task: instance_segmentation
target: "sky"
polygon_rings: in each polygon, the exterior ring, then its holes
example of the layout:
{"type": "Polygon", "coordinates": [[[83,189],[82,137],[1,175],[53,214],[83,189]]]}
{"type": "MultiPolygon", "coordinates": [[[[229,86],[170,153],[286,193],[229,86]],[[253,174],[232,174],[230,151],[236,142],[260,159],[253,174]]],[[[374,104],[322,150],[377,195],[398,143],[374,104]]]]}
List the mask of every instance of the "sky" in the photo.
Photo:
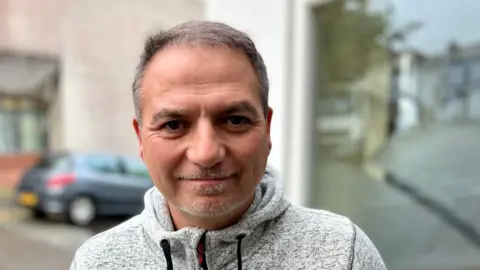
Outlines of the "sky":
{"type": "Polygon", "coordinates": [[[451,41],[455,40],[461,45],[480,43],[480,0],[372,0],[372,7],[376,9],[384,7],[389,3],[393,5],[395,9],[395,13],[393,19],[395,25],[404,25],[409,22],[414,21],[418,21],[422,23],[422,27],[408,38],[407,42],[407,46],[428,54],[435,54],[443,52],[451,41]]]}

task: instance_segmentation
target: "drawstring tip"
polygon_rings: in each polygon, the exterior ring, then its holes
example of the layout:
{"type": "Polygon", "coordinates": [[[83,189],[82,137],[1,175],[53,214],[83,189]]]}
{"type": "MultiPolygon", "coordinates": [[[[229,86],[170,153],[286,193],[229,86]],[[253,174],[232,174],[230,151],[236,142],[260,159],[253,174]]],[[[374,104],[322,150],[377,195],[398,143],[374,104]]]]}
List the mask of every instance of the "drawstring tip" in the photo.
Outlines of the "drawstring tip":
{"type": "Polygon", "coordinates": [[[246,234],[240,234],[235,238],[238,240],[237,247],[237,254],[238,270],[242,270],[242,263],[241,248],[241,244],[242,240],[246,237],[246,234]]]}
{"type": "Polygon", "coordinates": [[[160,243],[160,245],[162,249],[163,250],[167,265],[167,270],[173,270],[173,264],[171,256],[170,244],[167,239],[163,239],[160,243]]]}

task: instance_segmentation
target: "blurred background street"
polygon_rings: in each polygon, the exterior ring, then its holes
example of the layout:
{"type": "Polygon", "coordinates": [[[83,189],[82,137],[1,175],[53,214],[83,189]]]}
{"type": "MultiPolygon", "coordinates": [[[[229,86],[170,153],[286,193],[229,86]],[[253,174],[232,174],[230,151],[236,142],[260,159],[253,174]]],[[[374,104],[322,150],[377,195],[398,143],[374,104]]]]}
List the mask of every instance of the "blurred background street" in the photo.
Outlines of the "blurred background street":
{"type": "MultiPolygon", "coordinates": [[[[365,168],[345,162],[326,162],[319,170],[319,174],[331,181],[324,181],[316,188],[319,192],[315,203],[323,208],[346,215],[361,226],[377,245],[390,269],[480,269],[480,217],[478,205],[480,205],[480,186],[477,180],[478,164],[474,161],[480,159],[480,127],[471,123],[445,126],[431,126],[414,130],[393,140],[390,145],[377,160],[374,168],[365,168]]],[[[78,246],[91,236],[111,227],[125,219],[121,218],[101,219],[86,227],[82,228],[64,224],[61,220],[40,220],[32,218],[28,212],[12,205],[8,194],[4,192],[0,205],[0,237],[2,241],[0,248],[0,264],[8,269],[65,269],[78,246]],[[28,256],[19,256],[20,251],[28,256]]]]}
{"type": "Polygon", "coordinates": [[[68,269],[76,249],[86,240],[95,234],[105,230],[125,220],[124,218],[114,218],[97,220],[92,224],[84,228],[79,228],[71,225],[67,225],[57,220],[37,219],[33,218],[24,210],[16,207],[12,207],[9,199],[5,193],[0,200],[0,263],[1,269],[11,270],[37,269],[41,270],[68,269]]]}
{"type": "Polygon", "coordinates": [[[417,129],[393,139],[389,146],[378,159],[373,172],[371,168],[362,170],[347,163],[333,162],[319,168],[319,172],[326,180],[320,184],[317,204],[350,217],[362,227],[378,246],[387,263],[389,269],[480,269],[480,211],[478,207],[480,201],[477,160],[480,154],[480,127],[471,123],[445,126],[433,126],[417,129]]]}
{"type": "Polygon", "coordinates": [[[206,19],[225,22],[249,34],[255,42],[267,65],[271,89],[269,103],[275,112],[271,131],[273,149],[268,162],[281,173],[286,197],[295,204],[329,210],[349,217],[367,232],[384,258],[389,270],[480,270],[480,33],[478,33],[480,0],[261,0],[155,0],[130,1],[0,0],[0,270],[66,269],[77,247],[90,237],[111,227],[143,210],[142,194],[153,185],[143,163],[138,157],[138,145],[131,123],[134,112],[130,86],[145,36],[189,20],[206,19]]]}

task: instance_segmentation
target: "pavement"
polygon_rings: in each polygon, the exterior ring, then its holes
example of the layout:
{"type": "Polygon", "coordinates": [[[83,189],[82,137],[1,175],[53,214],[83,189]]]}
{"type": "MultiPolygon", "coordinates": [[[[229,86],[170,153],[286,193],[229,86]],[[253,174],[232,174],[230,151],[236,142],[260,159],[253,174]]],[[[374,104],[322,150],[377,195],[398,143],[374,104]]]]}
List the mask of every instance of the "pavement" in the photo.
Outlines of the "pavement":
{"type": "Polygon", "coordinates": [[[70,263],[72,256],[72,252],[46,244],[41,241],[34,240],[27,236],[23,236],[22,234],[13,233],[6,228],[0,227],[0,237],[1,241],[0,248],[0,263],[1,269],[10,270],[26,270],[30,269],[43,270],[64,270],[69,268],[70,263]]]}
{"type": "Polygon", "coordinates": [[[75,252],[81,244],[94,235],[109,228],[110,228],[123,221],[122,219],[102,219],[95,222],[90,227],[77,227],[66,224],[60,219],[53,220],[45,219],[34,219],[29,213],[22,209],[12,206],[9,197],[0,197],[0,270],[43,270],[68,269],[75,252]]]}

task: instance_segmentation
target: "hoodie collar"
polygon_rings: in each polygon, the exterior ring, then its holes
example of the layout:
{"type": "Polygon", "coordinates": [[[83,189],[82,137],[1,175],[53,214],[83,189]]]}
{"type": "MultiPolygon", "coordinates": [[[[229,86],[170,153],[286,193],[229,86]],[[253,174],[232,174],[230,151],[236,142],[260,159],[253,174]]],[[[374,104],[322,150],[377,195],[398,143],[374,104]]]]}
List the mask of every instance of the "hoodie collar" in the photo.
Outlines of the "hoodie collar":
{"type": "MultiPolygon", "coordinates": [[[[275,218],[283,213],[290,204],[283,197],[282,189],[277,184],[279,180],[270,169],[268,170],[257,187],[256,187],[254,199],[248,210],[236,224],[221,230],[209,231],[210,246],[216,246],[216,242],[238,242],[237,236],[242,235],[248,238],[261,225],[267,221],[275,218]]],[[[146,192],[144,197],[145,209],[142,213],[143,219],[143,225],[149,238],[159,247],[159,243],[165,238],[174,245],[182,244],[195,249],[201,237],[205,233],[205,229],[199,228],[185,228],[175,231],[169,211],[168,205],[162,194],[155,187],[146,192]]]]}

